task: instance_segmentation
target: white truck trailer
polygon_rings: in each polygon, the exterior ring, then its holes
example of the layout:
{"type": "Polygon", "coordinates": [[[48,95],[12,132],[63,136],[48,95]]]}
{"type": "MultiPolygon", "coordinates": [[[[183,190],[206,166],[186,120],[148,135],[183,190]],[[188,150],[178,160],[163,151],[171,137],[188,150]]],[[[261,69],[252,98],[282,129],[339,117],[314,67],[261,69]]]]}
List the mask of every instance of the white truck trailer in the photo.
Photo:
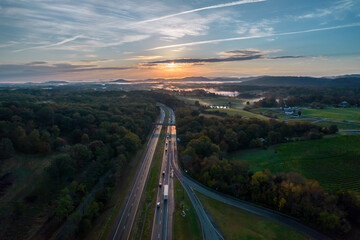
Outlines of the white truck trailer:
{"type": "Polygon", "coordinates": [[[168,185],[164,185],[164,200],[165,202],[168,198],[168,185]]]}

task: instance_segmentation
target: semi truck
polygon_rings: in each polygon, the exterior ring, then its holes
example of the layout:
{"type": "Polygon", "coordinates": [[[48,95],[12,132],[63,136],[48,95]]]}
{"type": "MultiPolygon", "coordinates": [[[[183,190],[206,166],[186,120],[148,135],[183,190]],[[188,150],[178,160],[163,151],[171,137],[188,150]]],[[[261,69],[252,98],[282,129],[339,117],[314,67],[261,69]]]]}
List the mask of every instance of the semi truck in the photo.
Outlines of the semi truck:
{"type": "Polygon", "coordinates": [[[164,185],[164,200],[165,202],[168,198],[168,185],[164,185]]]}

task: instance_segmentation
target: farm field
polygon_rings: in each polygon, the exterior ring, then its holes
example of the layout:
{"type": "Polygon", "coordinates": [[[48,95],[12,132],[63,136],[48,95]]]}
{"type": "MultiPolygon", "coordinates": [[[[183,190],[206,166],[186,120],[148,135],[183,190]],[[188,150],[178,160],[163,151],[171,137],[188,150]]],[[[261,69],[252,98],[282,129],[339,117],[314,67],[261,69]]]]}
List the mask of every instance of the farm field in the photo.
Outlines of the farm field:
{"type": "Polygon", "coordinates": [[[223,235],[225,239],[231,240],[246,239],[298,239],[296,240],[305,239],[311,239],[292,229],[286,226],[256,215],[218,201],[201,194],[197,192],[196,194],[206,210],[208,211],[223,235]]]}
{"type": "Polygon", "coordinates": [[[358,175],[360,171],[360,151],[359,147],[360,141],[360,135],[348,135],[346,136],[339,136],[318,140],[304,141],[280,144],[269,148],[267,150],[261,149],[253,149],[241,151],[229,155],[228,158],[232,160],[240,160],[248,162],[252,171],[257,171],[267,169],[274,173],[279,172],[298,172],[309,179],[314,179],[320,182],[323,187],[328,190],[349,190],[360,191],[360,179],[358,175]]]}
{"type": "Polygon", "coordinates": [[[226,97],[227,96],[207,97],[191,97],[181,96],[177,96],[178,99],[184,101],[184,102],[190,104],[194,104],[196,100],[197,102],[198,100],[201,105],[209,106],[212,105],[227,105],[230,101],[232,106],[232,107],[237,109],[241,109],[243,108],[244,100],[236,98],[226,97]]]}
{"type": "Polygon", "coordinates": [[[302,111],[304,115],[315,117],[327,118],[332,119],[346,120],[351,121],[360,121],[360,108],[334,108],[328,107],[330,108],[320,109],[311,109],[307,108],[302,111]]]}
{"type": "Polygon", "coordinates": [[[231,116],[239,115],[245,118],[253,118],[251,117],[263,119],[268,119],[268,118],[259,114],[251,113],[251,112],[239,109],[208,109],[207,112],[215,111],[224,112],[231,116]]]}

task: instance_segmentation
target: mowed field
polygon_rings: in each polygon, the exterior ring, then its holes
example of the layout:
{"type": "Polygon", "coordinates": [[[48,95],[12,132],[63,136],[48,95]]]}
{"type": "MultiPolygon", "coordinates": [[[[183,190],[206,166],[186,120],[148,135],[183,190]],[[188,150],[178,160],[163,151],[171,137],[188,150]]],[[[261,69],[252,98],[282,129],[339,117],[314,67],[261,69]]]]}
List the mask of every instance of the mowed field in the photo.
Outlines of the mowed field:
{"type": "Polygon", "coordinates": [[[208,109],[207,112],[215,111],[224,112],[228,114],[229,116],[233,116],[237,115],[241,116],[245,118],[255,118],[264,119],[268,119],[268,118],[259,114],[257,114],[247,111],[239,109],[208,109]]]}
{"type": "Polygon", "coordinates": [[[226,204],[205,196],[197,192],[197,195],[207,212],[209,212],[215,223],[223,235],[225,239],[229,240],[256,239],[292,239],[296,240],[305,239],[311,239],[292,229],[286,226],[267,219],[251,213],[226,204]]]}
{"type": "Polygon", "coordinates": [[[227,157],[232,160],[240,160],[248,162],[252,171],[259,171],[265,169],[269,169],[272,173],[281,172],[297,172],[309,179],[314,179],[320,182],[323,187],[328,190],[349,190],[360,191],[360,180],[359,176],[360,170],[360,135],[348,135],[326,138],[319,140],[304,141],[280,144],[269,148],[267,150],[261,149],[254,149],[246,150],[231,154],[227,157]]]}
{"type": "Polygon", "coordinates": [[[360,121],[360,108],[334,108],[328,107],[330,108],[320,109],[312,109],[306,108],[308,109],[303,109],[303,115],[315,117],[343,120],[354,121],[360,121]]]}

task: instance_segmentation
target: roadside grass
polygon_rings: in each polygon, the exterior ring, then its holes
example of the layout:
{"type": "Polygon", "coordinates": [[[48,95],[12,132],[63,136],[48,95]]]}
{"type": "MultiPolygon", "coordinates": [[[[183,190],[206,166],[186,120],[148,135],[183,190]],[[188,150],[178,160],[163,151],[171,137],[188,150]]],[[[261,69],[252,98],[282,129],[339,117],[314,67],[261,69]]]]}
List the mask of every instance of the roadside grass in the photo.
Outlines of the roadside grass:
{"type": "Polygon", "coordinates": [[[186,240],[190,239],[197,240],[201,240],[202,236],[200,226],[198,222],[197,217],[195,210],[192,205],[191,202],[182,186],[178,180],[174,178],[174,184],[175,206],[175,210],[173,219],[173,240],[186,240]],[[185,216],[181,216],[183,209],[186,215],[185,216]]]}
{"type": "Polygon", "coordinates": [[[230,101],[232,106],[232,107],[238,109],[242,109],[244,105],[245,101],[244,99],[241,99],[223,96],[209,97],[193,97],[181,96],[177,96],[178,99],[184,101],[185,103],[193,105],[195,102],[196,101],[200,101],[198,102],[202,105],[208,106],[213,105],[227,105],[230,101]]]}
{"type": "Polygon", "coordinates": [[[321,109],[311,109],[309,108],[303,109],[303,114],[308,116],[325,118],[334,119],[344,120],[353,121],[360,121],[360,108],[339,108],[327,107],[329,108],[321,109]]]}
{"type": "MultiPolygon", "coordinates": [[[[151,239],[153,219],[156,205],[156,195],[158,187],[159,180],[162,162],[165,140],[165,128],[163,128],[160,135],[158,143],[151,166],[147,183],[145,189],[135,221],[134,227],[132,231],[132,236],[134,236],[134,239],[151,239]]],[[[164,120],[167,121],[167,118],[164,120]]]]}
{"type": "Polygon", "coordinates": [[[255,239],[310,239],[312,239],[303,235],[287,226],[267,219],[251,213],[208,197],[198,192],[195,192],[204,207],[213,219],[223,235],[225,239],[230,240],[255,239]]]}
{"type": "Polygon", "coordinates": [[[271,147],[266,150],[262,149],[252,149],[236,152],[229,155],[227,159],[245,161],[249,163],[251,171],[258,171],[268,169],[273,173],[280,172],[297,172],[309,179],[315,179],[327,190],[349,190],[360,191],[360,180],[359,176],[360,168],[360,135],[343,135],[315,140],[295,142],[281,144],[271,147]]]}
{"type": "Polygon", "coordinates": [[[233,116],[238,115],[243,117],[244,118],[255,118],[264,119],[268,119],[268,118],[259,114],[254,113],[247,111],[239,109],[209,109],[205,111],[207,112],[216,111],[223,112],[227,113],[229,116],[233,116]]]}

